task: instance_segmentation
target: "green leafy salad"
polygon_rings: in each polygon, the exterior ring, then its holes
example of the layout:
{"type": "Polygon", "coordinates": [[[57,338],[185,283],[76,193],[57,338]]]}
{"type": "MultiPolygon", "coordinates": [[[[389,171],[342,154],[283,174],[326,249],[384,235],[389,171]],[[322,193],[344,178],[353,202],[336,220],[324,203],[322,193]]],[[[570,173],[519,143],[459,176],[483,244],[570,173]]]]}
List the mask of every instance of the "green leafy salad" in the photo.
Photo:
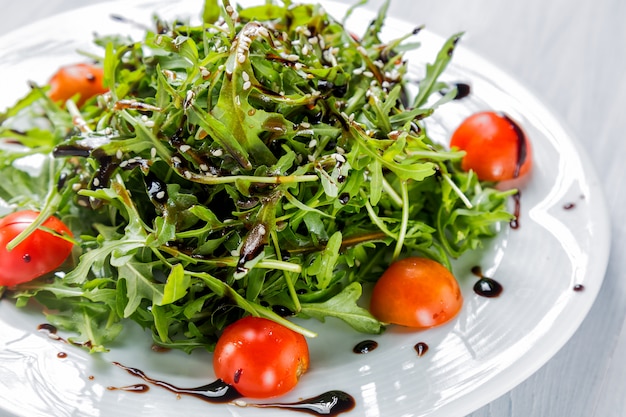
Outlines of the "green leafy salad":
{"type": "Polygon", "coordinates": [[[501,191],[459,168],[463,154],[431,139],[424,121],[455,94],[455,87],[439,80],[461,35],[450,36],[416,82],[409,81],[404,53],[418,47],[419,29],[395,40],[380,39],[388,4],[384,5],[363,34],[351,34],[319,5],[272,1],[248,8],[206,0],[200,25],[156,19],[141,42],[120,36],[95,37],[103,55],[88,57],[104,69],[104,82],[109,91],[77,105],[76,101],[54,102],[47,94],[49,85],[33,85],[28,94],[0,115],[0,197],[12,210],[29,209],[40,211],[39,222],[54,214],[73,231],[74,252],[57,272],[4,290],[4,297],[15,299],[18,306],[41,304],[49,322],[77,334],[72,340],[102,352],[130,320],[152,331],[154,343],[167,348],[212,350],[222,329],[245,314],[270,318],[310,337],[315,333],[288,317],[315,319],[338,318],[359,332],[375,334],[386,328],[362,305],[362,296],[393,260],[412,255],[431,258],[449,267],[451,260],[479,247],[498,232],[498,223],[512,220],[506,202],[512,191],[501,191]],[[25,169],[22,162],[39,154],[40,170],[25,169]]]}

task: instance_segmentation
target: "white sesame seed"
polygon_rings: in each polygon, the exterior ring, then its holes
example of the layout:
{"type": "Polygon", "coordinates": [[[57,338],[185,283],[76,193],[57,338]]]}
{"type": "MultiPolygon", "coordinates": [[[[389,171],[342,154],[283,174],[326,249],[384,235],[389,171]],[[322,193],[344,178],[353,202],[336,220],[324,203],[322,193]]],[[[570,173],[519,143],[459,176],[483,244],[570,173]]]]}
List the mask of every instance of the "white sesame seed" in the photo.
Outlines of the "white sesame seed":
{"type": "Polygon", "coordinates": [[[241,96],[237,95],[235,97],[235,102],[237,106],[240,106],[241,104],[240,97],[241,96]]]}
{"type": "Polygon", "coordinates": [[[219,157],[223,155],[223,153],[222,149],[216,149],[211,152],[213,156],[218,157],[219,157]]]}
{"type": "Polygon", "coordinates": [[[94,187],[98,187],[100,186],[100,182],[99,178],[96,177],[94,178],[92,183],[94,187]]]}
{"type": "Polygon", "coordinates": [[[374,76],[374,74],[370,71],[364,71],[363,74],[365,76],[369,78],[375,77],[374,76]]]}
{"type": "Polygon", "coordinates": [[[317,145],[317,141],[316,139],[312,139],[309,143],[308,146],[309,148],[313,148],[317,145]]]}
{"type": "Polygon", "coordinates": [[[304,55],[308,55],[309,53],[309,48],[306,44],[302,49],[302,54],[304,55]]]}
{"type": "Polygon", "coordinates": [[[150,128],[154,127],[155,123],[154,121],[150,120],[149,120],[144,123],[145,126],[150,128]]]}
{"type": "Polygon", "coordinates": [[[154,146],[152,149],[151,147],[151,159],[155,159],[157,154],[157,150],[154,146]]]}
{"type": "Polygon", "coordinates": [[[377,67],[382,69],[383,67],[384,69],[384,64],[383,62],[379,60],[376,60],[372,63],[377,67]]]}
{"type": "Polygon", "coordinates": [[[318,38],[316,37],[310,37],[308,40],[310,44],[314,45],[318,43],[318,38]]]}
{"type": "Polygon", "coordinates": [[[142,114],[141,119],[143,122],[147,122],[148,121],[148,117],[147,115],[143,115],[142,114]]]}
{"type": "Polygon", "coordinates": [[[361,68],[357,68],[353,70],[353,74],[356,75],[360,75],[362,74],[364,70],[361,68]]]}
{"type": "Polygon", "coordinates": [[[249,74],[245,71],[243,71],[242,74],[242,79],[245,81],[249,81],[250,77],[249,79],[249,74]]]}
{"type": "Polygon", "coordinates": [[[208,171],[209,169],[208,165],[203,163],[199,165],[200,170],[204,171],[208,171]]]}
{"type": "Polygon", "coordinates": [[[341,163],[345,163],[346,161],[345,157],[342,155],[338,153],[334,153],[336,154],[333,154],[333,157],[337,162],[341,163]]]}
{"type": "Polygon", "coordinates": [[[160,200],[164,199],[165,195],[165,191],[160,191],[156,194],[156,198],[160,200]]]}
{"type": "Polygon", "coordinates": [[[183,153],[184,153],[188,152],[191,148],[191,146],[186,144],[181,146],[180,146],[179,150],[183,153]]]}
{"type": "Polygon", "coordinates": [[[307,122],[304,122],[300,123],[300,126],[305,129],[309,129],[311,126],[311,124],[307,122]]]}
{"type": "Polygon", "coordinates": [[[173,158],[172,156],[172,162],[176,164],[180,164],[182,161],[178,156],[174,156],[173,158]]]}
{"type": "Polygon", "coordinates": [[[127,160],[123,160],[125,161],[120,162],[119,166],[120,168],[124,168],[128,166],[129,162],[127,160]]]}
{"type": "Polygon", "coordinates": [[[299,56],[295,54],[291,54],[286,56],[286,59],[292,62],[295,62],[299,60],[299,56]]]}
{"type": "Polygon", "coordinates": [[[71,188],[72,188],[72,190],[76,192],[80,190],[81,188],[82,190],[82,184],[78,183],[74,183],[71,188]]]}
{"type": "Polygon", "coordinates": [[[346,151],[342,147],[338,146],[336,148],[337,153],[341,155],[344,155],[346,151]]]}
{"type": "Polygon", "coordinates": [[[112,128],[107,126],[104,130],[104,134],[108,136],[109,134],[110,136],[113,132],[112,128]]]}
{"type": "Polygon", "coordinates": [[[307,157],[309,161],[310,162],[314,162],[315,160],[315,159],[314,155],[308,155],[307,157]]]}
{"type": "Polygon", "coordinates": [[[251,82],[249,81],[245,81],[242,86],[244,90],[247,90],[251,88],[251,82]]]}
{"type": "Polygon", "coordinates": [[[188,180],[192,178],[192,173],[189,171],[184,171],[184,175],[187,180],[188,178],[188,180]]]}
{"type": "Polygon", "coordinates": [[[304,66],[302,63],[298,62],[294,64],[294,68],[297,70],[301,70],[304,66]]]}
{"type": "Polygon", "coordinates": [[[121,149],[118,149],[116,152],[116,158],[121,160],[123,157],[123,153],[121,149]]]}

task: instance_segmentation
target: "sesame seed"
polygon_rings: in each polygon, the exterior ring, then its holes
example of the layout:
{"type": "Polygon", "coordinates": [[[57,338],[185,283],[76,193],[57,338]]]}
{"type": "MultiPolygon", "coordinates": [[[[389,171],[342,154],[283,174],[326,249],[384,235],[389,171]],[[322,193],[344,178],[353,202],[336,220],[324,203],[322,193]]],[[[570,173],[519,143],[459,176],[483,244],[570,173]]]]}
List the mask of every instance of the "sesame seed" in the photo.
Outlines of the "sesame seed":
{"type": "Polygon", "coordinates": [[[309,129],[311,126],[311,124],[307,122],[304,122],[300,123],[300,126],[305,129],[309,129]]]}
{"type": "Polygon", "coordinates": [[[286,56],[286,59],[292,62],[295,62],[299,60],[299,56],[295,54],[291,54],[286,56]]]}
{"type": "Polygon", "coordinates": [[[164,199],[165,195],[165,191],[160,191],[156,194],[156,198],[159,200],[160,200],[164,199]]]}
{"type": "Polygon", "coordinates": [[[250,77],[249,79],[249,74],[245,71],[243,71],[242,74],[242,79],[245,81],[249,81],[250,77]]]}
{"type": "Polygon", "coordinates": [[[78,183],[74,183],[72,186],[72,190],[76,192],[80,190],[81,188],[82,190],[82,184],[78,183]]]}
{"type": "Polygon", "coordinates": [[[317,145],[317,141],[316,139],[312,139],[309,143],[308,146],[309,148],[313,148],[317,145]]]}
{"type": "Polygon", "coordinates": [[[243,89],[246,90],[250,89],[251,87],[251,82],[249,81],[245,81],[243,84],[243,89]]]}
{"type": "Polygon", "coordinates": [[[172,162],[176,164],[180,164],[182,161],[178,156],[174,156],[173,158],[172,156],[172,162]]]}
{"type": "Polygon", "coordinates": [[[148,117],[147,115],[143,115],[142,114],[141,119],[143,122],[147,122],[148,121],[148,117]]]}
{"type": "Polygon", "coordinates": [[[208,171],[209,169],[208,165],[203,163],[199,165],[200,170],[204,171],[208,171]]]}
{"type": "Polygon", "coordinates": [[[128,166],[129,162],[130,161],[125,160],[121,162],[120,162],[119,166],[120,168],[124,168],[128,166]]]}
{"type": "Polygon", "coordinates": [[[219,157],[223,155],[223,153],[222,149],[216,149],[212,151],[212,155],[216,157],[219,157]]]}
{"type": "Polygon", "coordinates": [[[314,162],[315,160],[315,159],[314,155],[308,155],[307,157],[309,161],[310,162],[314,162]]]}
{"type": "Polygon", "coordinates": [[[338,153],[334,153],[336,154],[333,154],[333,157],[337,162],[341,163],[345,163],[346,161],[345,157],[342,155],[338,153]]]}
{"type": "Polygon", "coordinates": [[[356,75],[360,75],[362,74],[364,70],[361,68],[357,68],[353,70],[353,74],[356,75]]]}
{"type": "Polygon", "coordinates": [[[369,78],[375,77],[374,76],[374,74],[370,71],[364,71],[363,74],[365,76],[369,78]]]}
{"type": "Polygon", "coordinates": [[[337,153],[341,155],[345,154],[346,150],[339,146],[337,146],[336,149],[337,153]]]}
{"type": "Polygon", "coordinates": [[[309,43],[313,45],[318,43],[318,38],[316,37],[311,37],[308,39],[309,43]]]}
{"type": "Polygon", "coordinates": [[[183,153],[184,153],[188,152],[191,148],[191,146],[186,144],[181,146],[180,146],[179,150],[183,153]]]}
{"type": "Polygon", "coordinates": [[[112,134],[113,132],[112,128],[110,127],[106,127],[104,130],[104,134],[107,135],[107,136],[112,134]]]}
{"type": "Polygon", "coordinates": [[[189,171],[184,171],[184,175],[186,179],[190,180],[192,177],[192,173],[189,171]]]}
{"type": "Polygon", "coordinates": [[[116,158],[121,160],[123,157],[123,153],[121,149],[118,149],[116,152],[116,158]]]}
{"type": "Polygon", "coordinates": [[[150,120],[149,120],[144,123],[145,126],[150,128],[154,127],[155,123],[154,121],[150,120]]]}
{"type": "Polygon", "coordinates": [[[154,146],[152,149],[151,147],[151,159],[155,159],[157,154],[157,150],[154,146]]]}
{"type": "Polygon", "coordinates": [[[92,182],[92,183],[94,187],[98,187],[100,186],[100,182],[99,178],[95,177],[92,182]]]}
{"type": "Polygon", "coordinates": [[[304,55],[308,55],[309,53],[309,48],[306,44],[302,49],[302,54],[304,55]]]}

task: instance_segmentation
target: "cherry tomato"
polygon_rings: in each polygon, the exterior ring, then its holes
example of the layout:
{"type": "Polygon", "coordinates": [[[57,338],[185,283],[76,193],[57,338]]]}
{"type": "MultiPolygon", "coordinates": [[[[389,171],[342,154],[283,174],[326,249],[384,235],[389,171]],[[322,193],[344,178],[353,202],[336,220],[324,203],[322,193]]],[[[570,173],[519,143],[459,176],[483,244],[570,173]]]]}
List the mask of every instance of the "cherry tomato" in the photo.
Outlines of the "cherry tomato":
{"type": "MultiPolygon", "coordinates": [[[[43,229],[38,229],[33,232],[23,241],[9,252],[6,247],[8,243],[33,222],[38,215],[35,211],[26,210],[12,213],[0,220],[0,286],[11,286],[27,282],[53,271],[61,265],[69,255],[73,247],[72,243],[43,229]]],[[[72,236],[70,229],[60,220],[52,215],[41,225],[62,235],[72,236]]]]}
{"type": "Polygon", "coordinates": [[[445,323],[457,315],[463,303],[463,298],[458,283],[450,271],[440,263],[426,258],[416,257],[410,257],[392,263],[375,284],[370,303],[370,311],[378,319],[383,322],[418,328],[426,328],[435,326],[445,323]]]}
{"type": "Polygon", "coordinates": [[[47,95],[55,102],[61,101],[63,103],[74,96],[78,94],[80,95],[76,105],[80,106],[91,97],[104,93],[109,90],[103,85],[103,72],[102,68],[86,63],[80,63],[62,67],[53,75],[49,82],[50,88],[47,95]]]}
{"type": "Polygon", "coordinates": [[[215,373],[218,378],[231,385],[243,396],[254,398],[267,398],[281,395],[289,391],[296,386],[300,376],[308,369],[309,359],[308,345],[304,336],[275,322],[268,319],[255,317],[245,317],[226,327],[215,347],[213,363],[215,373]]]}
{"type": "Polygon", "coordinates": [[[473,114],[463,121],[453,134],[451,138],[450,146],[458,148],[467,152],[462,161],[462,168],[467,171],[472,170],[476,173],[479,179],[487,181],[499,181],[510,180],[523,176],[530,171],[532,163],[532,149],[527,136],[516,122],[505,114],[488,111],[473,114]]]}

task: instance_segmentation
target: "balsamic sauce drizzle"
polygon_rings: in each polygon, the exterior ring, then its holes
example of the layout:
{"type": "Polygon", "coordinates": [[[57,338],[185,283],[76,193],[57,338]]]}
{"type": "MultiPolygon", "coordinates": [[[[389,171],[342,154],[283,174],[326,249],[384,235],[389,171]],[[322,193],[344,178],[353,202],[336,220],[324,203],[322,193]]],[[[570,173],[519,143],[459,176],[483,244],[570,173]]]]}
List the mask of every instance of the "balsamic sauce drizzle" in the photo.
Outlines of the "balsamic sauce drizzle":
{"type": "MultiPolygon", "coordinates": [[[[153,379],[139,369],[125,366],[118,362],[113,362],[113,364],[150,384],[158,386],[178,395],[188,395],[198,398],[207,402],[220,404],[231,403],[235,405],[259,408],[272,408],[303,412],[314,415],[335,416],[353,409],[356,404],[355,399],[350,395],[340,390],[332,390],[316,396],[296,402],[284,403],[250,403],[238,401],[242,396],[235,388],[219,379],[209,384],[193,388],[182,388],[161,380],[153,379]]],[[[133,392],[143,392],[147,391],[145,384],[138,384],[125,387],[109,387],[110,391],[118,389],[133,392]]]]}

